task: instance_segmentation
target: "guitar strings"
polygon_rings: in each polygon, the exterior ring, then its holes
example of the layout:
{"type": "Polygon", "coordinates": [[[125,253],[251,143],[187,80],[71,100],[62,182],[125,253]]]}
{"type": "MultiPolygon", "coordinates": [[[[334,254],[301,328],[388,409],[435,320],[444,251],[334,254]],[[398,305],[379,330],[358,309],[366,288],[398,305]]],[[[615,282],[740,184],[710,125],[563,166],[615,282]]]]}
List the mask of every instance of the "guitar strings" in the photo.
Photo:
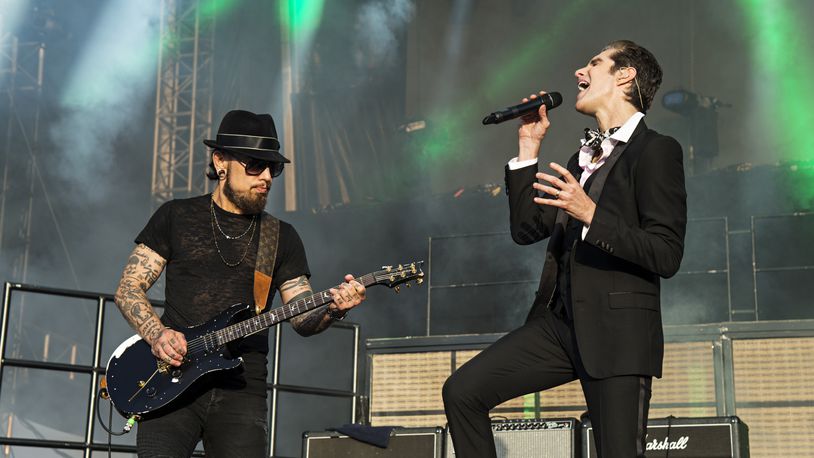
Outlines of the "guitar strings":
{"type": "MultiPolygon", "coordinates": [[[[220,347],[219,341],[231,333],[236,332],[240,329],[250,324],[243,325],[238,323],[226,327],[222,329],[211,332],[193,339],[188,342],[188,354],[207,350],[207,344],[206,339],[209,335],[213,340],[214,348],[220,347]]],[[[323,296],[329,291],[325,290],[320,292],[299,300],[291,304],[287,304],[247,320],[257,319],[257,321],[264,321],[266,318],[259,318],[271,314],[279,313],[286,320],[286,309],[291,310],[298,309],[303,305],[307,305],[309,299],[327,299],[323,296]]],[[[373,280],[367,286],[374,284],[377,277],[377,273],[386,271],[379,271],[373,273],[365,274],[358,279],[364,283],[368,280],[373,280]]],[[[393,272],[388,272],[381,276],[395,275],[399,273],[397,270],[393,272]]],[[[341,285],[337,285],[332,288],[337,288],[341,285]]],[[[318,307],[328,302],[317,305],[318,307]]],[[[253,331],[257,333],[260,329],[253,331]]]]}

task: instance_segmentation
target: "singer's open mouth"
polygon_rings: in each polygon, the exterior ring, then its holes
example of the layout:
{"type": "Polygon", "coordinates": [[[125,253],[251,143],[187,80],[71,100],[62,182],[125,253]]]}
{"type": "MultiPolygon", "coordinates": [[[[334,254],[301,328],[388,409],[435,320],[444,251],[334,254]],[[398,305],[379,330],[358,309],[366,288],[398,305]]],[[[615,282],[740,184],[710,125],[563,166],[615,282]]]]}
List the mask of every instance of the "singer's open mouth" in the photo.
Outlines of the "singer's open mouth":
{"type": "Polygon", "coordinates": [[[578,83],[578,87],[580,91],[586,90],[590,85],[590,83],[584,80],[580,80],[578,83]]]}

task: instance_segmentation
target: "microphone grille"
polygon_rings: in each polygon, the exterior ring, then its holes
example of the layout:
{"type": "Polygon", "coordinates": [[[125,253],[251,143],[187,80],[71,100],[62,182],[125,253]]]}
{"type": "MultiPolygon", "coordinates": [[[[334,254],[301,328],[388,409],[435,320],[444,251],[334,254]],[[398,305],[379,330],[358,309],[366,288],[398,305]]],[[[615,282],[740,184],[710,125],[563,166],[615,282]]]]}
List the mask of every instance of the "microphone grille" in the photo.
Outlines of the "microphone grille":
{"type": "Polygon", "coordinates": [[[547,108],[549,108],[549,109],[557,107],[562,103],[562,95],[558,92],[552,92],[545,94],[550,97],[551,102],[551,106],[547,108]]]}

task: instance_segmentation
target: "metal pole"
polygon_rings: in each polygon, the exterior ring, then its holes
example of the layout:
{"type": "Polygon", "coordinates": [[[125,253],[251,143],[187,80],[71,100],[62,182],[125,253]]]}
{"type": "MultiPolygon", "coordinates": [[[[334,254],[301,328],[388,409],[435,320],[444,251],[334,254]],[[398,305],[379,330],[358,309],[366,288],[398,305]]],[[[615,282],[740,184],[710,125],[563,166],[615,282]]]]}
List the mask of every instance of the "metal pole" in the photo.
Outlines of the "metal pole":
{"type": "Polygon", "coordinates": [[[6,356],[6,351],[8,327],[8,321],[12,288],[12,284],[8,282],[5,282],[2,309],[2,317],[0,320],[0,391],[2,388],[4,369],[4,364],[6,356]]]}
{"type": "Polygon", "coordinates": [[[92,365],[94,369],[91,375],[91,379],[90,396],[88,406],[87,423],[85,441],[85,445],[84,458],[91,458],[91,447],[93,443],[94,429],[95,424],[94,419],[94,414],[96,407],[98,391],[99,375],[100,364],[105,311],[105,306],[106,302],[104,297],[99,297],[97,309],[96,332],[94,341],[93,360],[92,365]]]}
{"type": "Polygon", "coordinates": [[[352,389],[354,394],[352,398],[352,406],[350,423],[356,423],[356,413],[357,403],[359,400],[358,377],[358,369],[360,333],[360,328],[357,323],[354,327],[354,340],[353,363],[353,374],[352,389]]]}
{"type": "Polygon", "coordinates": [[[433,237],[431,235],[428,239],[428,251],[427,274],[427,304],[426,309],[427,313],[426,324],[426,335],[429,336],[431,335],[430,330],[431,306],[432,277],[431,273],[432,265],[432,241],[433,237]]]}
{"type": "MultiPolygon", "coordinates": [[[[296,171],[296,160],[295,137],[293,122],[293,110],[292,99],[296,89],[296,69],[292,63],[291,49],[292,45],[292,35],[290,26],[282,26],[281,31],[281,68],[282,86],[283,130],[286,142],[285,150],[286,156],[292,162],[284,169],[285,185],[285,211],[297,211],[296,171]]],[[[280,7],[280,23],[290,23],[289,18],[291,14],[289,10],[289,1],[281,0],[280,7]]]]}
{"type": "Polygon", "coordinates": [[[192,90],[191,103],[190,108],[191,112],[188,137],[187,186],[187,193],[191,195],[194,189],[193,184],[194,180],[193,175],[195,157],[196,136],[197,98],[199,57],[200,19],[199,9],[196,5],[194,13],[193,54],[192,59],[192,90]]]}
{"type": "Polygon", "coordinates": [[[751,236],[752,266],[753,288],[754,305],[755,321],[759,320],[758,298],[757,285],[757,268],[755,237],[755,216],[750,216],[751,224],[751,236]]]}
{"type": "Polygon", "coordinates": [[[269,431],[270,435],[269,442],[269,449],[271,457],[275,455],[276,441],[276,429],[278,392],[280,360],[280,350],[282,331],[281,323],[275,326],[274,349],[274,362],[272,372],[272,396],[269,416],[269,431]]]}

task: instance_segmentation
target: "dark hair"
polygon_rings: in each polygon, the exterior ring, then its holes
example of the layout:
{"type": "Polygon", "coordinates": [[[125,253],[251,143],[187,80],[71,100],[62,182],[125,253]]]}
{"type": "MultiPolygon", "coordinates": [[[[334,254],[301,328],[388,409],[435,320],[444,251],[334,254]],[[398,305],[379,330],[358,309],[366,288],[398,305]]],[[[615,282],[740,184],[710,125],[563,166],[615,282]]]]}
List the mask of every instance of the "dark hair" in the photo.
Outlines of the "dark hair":
{"type": "Polygon", "coordinates": [[[644,114],[649,109],[662,80],[662,70],[655,57],[652,53],[643,47],[629,40],[617,40],[608,44],[604,49],[612,49],[616,51],[611,57],[615,63],[610,72],[614,72],[620,68],[629,67],[636,69],[636,78],[627,94],[631,103],[644,114]]]}

